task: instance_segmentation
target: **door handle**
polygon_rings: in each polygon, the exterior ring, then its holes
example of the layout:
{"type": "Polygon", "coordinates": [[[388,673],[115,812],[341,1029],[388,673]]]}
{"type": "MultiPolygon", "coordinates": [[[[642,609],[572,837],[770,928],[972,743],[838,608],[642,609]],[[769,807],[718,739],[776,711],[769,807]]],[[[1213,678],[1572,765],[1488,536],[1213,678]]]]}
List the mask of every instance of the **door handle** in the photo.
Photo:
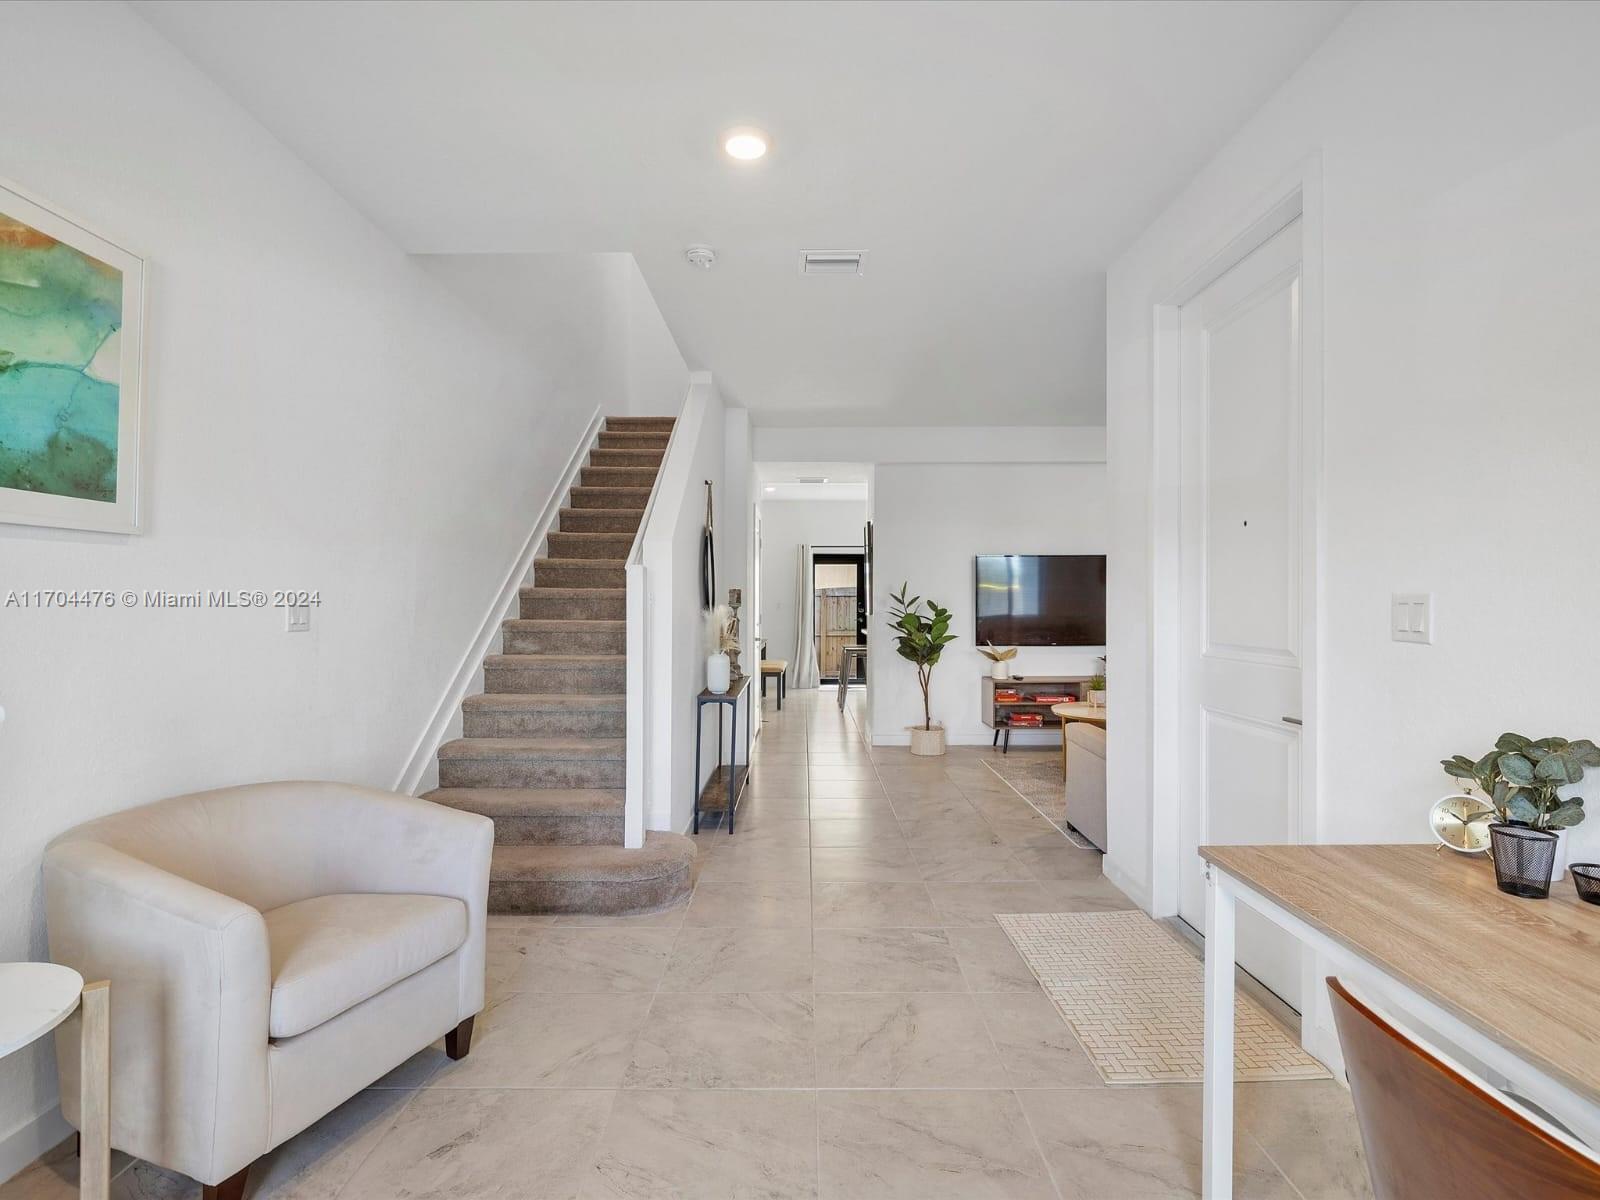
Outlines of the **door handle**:
{"type": "Polygon", "coordinates": [[[1300,718],[1288,716],[1284,716],[1280,719],[1285,723],[1296,727],[1300,727],[1304,724],[1300,718]]]}

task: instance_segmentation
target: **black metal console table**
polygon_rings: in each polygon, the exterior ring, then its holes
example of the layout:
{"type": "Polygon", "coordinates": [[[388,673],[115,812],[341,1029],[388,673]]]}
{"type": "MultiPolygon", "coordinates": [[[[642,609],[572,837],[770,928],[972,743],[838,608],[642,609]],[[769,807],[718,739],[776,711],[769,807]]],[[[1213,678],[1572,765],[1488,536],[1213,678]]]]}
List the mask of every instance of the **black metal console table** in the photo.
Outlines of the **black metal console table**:
{"type": "Polygon", "coordinates": [[[748,776],[752,732],[749,696],[752,680],[750,675],[741,675],[732,680],[728,691],[718,693],[703,689],[697,697],[696,742],[693,779],[694,797],[693,831],[699,833],[702,791],[700,770],[704,707],[708,705],[728,706],[732,714],[730,733],[732,745],[728,764],[722,763],[724,742],[721,712],[717,713],[718,746],[717,751],[718,768],[707,785],[706,791],[720,790],[718,786],[725,773],[727,792],[727,823],[729,835],[733,834],[735,812],[748,776]],[[744,764],[737,764],[738,703],[742,696],[746,701],[746,759],[744,764]]]}

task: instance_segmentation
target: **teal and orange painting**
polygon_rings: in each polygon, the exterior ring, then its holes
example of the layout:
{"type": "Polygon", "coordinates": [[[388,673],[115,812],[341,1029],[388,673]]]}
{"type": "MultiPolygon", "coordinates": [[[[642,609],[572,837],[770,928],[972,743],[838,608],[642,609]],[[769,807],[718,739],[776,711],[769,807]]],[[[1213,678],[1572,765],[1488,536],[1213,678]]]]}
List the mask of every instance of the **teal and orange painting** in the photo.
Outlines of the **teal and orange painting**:
{"type": "Polygon", "coordinates": [[[120,271],[0,211],[0,487],[115,504],[117,488],[123,278],[120,271]]]}

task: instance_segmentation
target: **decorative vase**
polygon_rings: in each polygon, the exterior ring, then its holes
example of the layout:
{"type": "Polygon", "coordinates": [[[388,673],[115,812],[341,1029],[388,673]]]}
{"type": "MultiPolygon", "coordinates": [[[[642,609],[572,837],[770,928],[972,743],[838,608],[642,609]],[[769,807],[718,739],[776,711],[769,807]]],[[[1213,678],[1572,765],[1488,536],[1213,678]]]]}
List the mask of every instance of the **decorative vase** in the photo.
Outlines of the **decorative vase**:
{"type": "Polygon", "coordinates": [[[1105,690],[1090,690],[1086,692],[1089,703],[1101,707],[1105,706],[1107,694],[1105,690]]]}
{"type": "Polygon", "coordinates": [[[910,734],[910,750],[913,755],[926,756],[943,756],[946,751],[945,729],[941,723],[934,723],[931,729],[916,725],[907,727],[910,734]]]}
{"type": "Polygon", "coordinates": [[[706,662],[706,686],[708,691],[715,693],[724,693],[728,691],[731,683],[731,663],[727,654],[718,652],[708,655],[706,662]]]}
{"type": "Polygon", "coordinates": [[[1009,680],[1011,676],[1010,666],[1009,661],[993,661],[991,668],[991,678],[1000,681],[1009,680]]]}
{"type": "Polygon", "coordinates": [[[1568,843],[1568,829],[1554,830],[1557,837],[1556,852],[1553,867],[1552,880],[1558,882],[1565,878],[1567,871],[1569,854],[1568,843]]]}
{"type": "Polygon", "coordinates": [[[1549,898],[1551,878],[1560,839],[1554,832],[1507,824],[1493,823],[1489,827],[1497,887],[1504,893],[1523,898],[1549,898]]]}

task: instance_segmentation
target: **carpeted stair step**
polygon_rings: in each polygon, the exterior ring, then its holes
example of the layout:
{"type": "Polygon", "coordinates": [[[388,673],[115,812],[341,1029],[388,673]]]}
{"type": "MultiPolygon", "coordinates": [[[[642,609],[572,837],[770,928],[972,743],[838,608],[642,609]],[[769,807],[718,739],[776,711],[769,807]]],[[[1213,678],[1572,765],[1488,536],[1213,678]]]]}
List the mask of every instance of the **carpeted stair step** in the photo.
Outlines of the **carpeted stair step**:
{"type": "Polygon", "coordinates": [[[525,586],[519,589],[521,618],[529,620],[570,618],[589,620],[626,620],[626,587],[606,588],[566,588],[525,586]]]}
{"type": "Polygon", "coordinates": [[[547,554],[553,558],[576,559],[598,559],[620,561],[626,560],[631,549],[635,535],[631,533],[601,532],[578,532],[557,530],[550,533],[547,539],[547,554]]]}
{"type": "Polygon", "coordinates": [[[499,654],[487,656],[484,663],[485,691],[491,693],[552,694],[584,694],[593,695],[626,693],[625,655],[581,655],[499,654]]]}
{"type": "Polygon", "coordinates": [[[506,692],[470,696],[463,702],[463,735],[469,738],[589,737],[610,738],[625,736],[626,714],[626,693],[528,693],[506,692]]]}
{"type": "Polygon", "coordinates": [[[695,845],[683,835],[651,832],[640,849],[626,849],[621,846],[519,845],[497,846],[493,852],[489,894],[489,911],[504,913],[553,913],[628,914],[658,909],[682,900],[690,891],[695,845]]]}
{"type": "Polygon", "coordinates": [[[555,558],[538,558],[534,564],[534,587],[585,588],[625,588],[626,567],[621,560],[613,561],[555,558]]]}
{"type": "Polygon", "coordinates": [[[665,450],[670,435],[668,431],[658,431],[636,432],[632,431],[622,432],[601,431],[598,436],[598,449],[646,449],[665,450]]]}
{"type": "Polygon", "coordinates": [[[664,449],[615,449],[595,448],[590,454],[589,465],[599,467],[627,467],[659,469],[664,457],[664,449]]]}
{"type": "Polygon", "coordinates": [[[621,655],[626,653],[626,620],[533,619],[529,620],[507,620],[502,627],[502,650],[507,654],[621,655]]]}
{"type": "Polygon", "coordinates": [[[446,788],[589,788],[612,789],[625,787],[624,738],[463,738],[444,743],[439,750],[439,783],[446,788]]]}
{"type": "Polygon", "coordinates": [[[648,490],[654,485],[658,469],[654,467],[620,466],[586,466],[580,469],[579,487],[641,488],[648,490]]]}
{"type": "Polygon", "coordinates": [[[589,508],[581,509],[562,507],[559,516],[559,530],[565,532],[610,532],[636,534],[643,517],[644,509],[612,508],[589,508]]]}
{"type": "Polygon", "coordinates": [[[650,487],[608,487],[579,485],[572,488],[569,493],[569,503],[571,507],[580,509],[603,508],[613,508],[643,510],[649,503],[650,487]]]}
{"type": "Polygon", "coordinates": [[[675,418],[671,417],[629,416],[607,417],[605,424],[606,429],[616,431],[635,431],[670,432],[675,424],[675,418]]]}
{"type": "Polygon", "coordinates": [[[624,837],[624,790],[612,789],[440,788],[426,794],[424,798],[450,807],[490,817],[494,821],[496,845],[620,845],[624,837]]]}

